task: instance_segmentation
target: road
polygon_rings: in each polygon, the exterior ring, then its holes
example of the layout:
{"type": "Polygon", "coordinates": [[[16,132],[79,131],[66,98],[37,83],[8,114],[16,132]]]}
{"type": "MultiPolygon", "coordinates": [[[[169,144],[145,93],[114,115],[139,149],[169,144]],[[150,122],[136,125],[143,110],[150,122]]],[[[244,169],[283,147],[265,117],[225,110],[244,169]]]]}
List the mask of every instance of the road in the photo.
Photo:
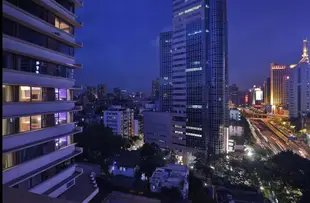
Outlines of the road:
{"type": "Polygon", "coordinates": [[[302,157],[306,158],[310,160],[310,150],[308,146],[303,143],[299,141],[289,141],[287,137],[290,135],[288,134],[287,134],[279,129],[275,126],[270,123],[270,119],[266,118],[262,119],[249,119],[249,120],[251,124],[254,128],[256,132],[255,138],[262,148],[267,149],[275,154],[280,153],[278,152],[290,150],[298,154],[302,157]]]}

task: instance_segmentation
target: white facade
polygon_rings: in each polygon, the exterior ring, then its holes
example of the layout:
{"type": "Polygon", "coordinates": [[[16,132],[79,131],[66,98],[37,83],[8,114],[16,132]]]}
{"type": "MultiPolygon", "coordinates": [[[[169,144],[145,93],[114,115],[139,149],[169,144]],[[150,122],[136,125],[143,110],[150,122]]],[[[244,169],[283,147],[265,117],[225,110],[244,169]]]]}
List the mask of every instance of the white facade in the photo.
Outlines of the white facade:
{"type": "Polygon", "coordinates": [[[104,125],[112,129],[114,135],[119,135],[127,137],[129,136],[133,136],[134,134],[134,114],[132,109],[127,109],[120,106],[112,106],[111,108],[105,111],[104,112],[104,125]]]}
{"type": "Polygon", "coordinates": [[[304,40],[304,52],[302,60],[296,65],[298,66],[292,66],[290,69],[289,74],[290,72],[289,81],[289,117],[292,118],[297,118],[304,114],[308,114],[310,111],[310,65],[308,55],[308,41],[304,40]]]}
{"type": "Polygon", "coordinates": [[[231,109],[230,112],[230,119],[233,120],[239,121],[241,117],[241,114],[239,110],[237,109],[231,109]]]}
{"type": "Polygon", "coordinates": [[[183,199],[187,199],[188,198],[188,194],[189,184],[188,182],[189,170],[187,166],[172,164],[168,164],[163,167],[159,168],[156,168],[149,181],[150,181],[150,188],[151,192],[160,192],[163,187],[170,188],[175,187],[179,189],[181,194],[182,194],[183,199]]]}
{"type": "Polygon", "coordinates": [[[4,0],[2,4],[3,8],[3,46],[3,74],[2,97],[3,104],[2,127],[2,137],[3,147],[2,151],[3,163],[2,167],[3,185],[9,187],[19,188],[30,192],[55,198],[56,197],[70,201],[76,197],[67,195],[73,189],[83,185],[86,189],[77,201],[81,202],[88,200],[98,193],[98,189],[90,180],[89,176],[90,172],[85,173],[83,167],[73,162],[72,158],[82,153],[83,149],[75,145],[73,135],[82,131],[81,127],[77,127],[73,119],[73,113],[82,109],[75,106],[73,99],[73,92],[75,81],[73,75],[75,69],[82,66],[75,63],[74,48],[81,48],[83,44],[76,42],[73,29],[83,26],[75,19],[74,8],[82,7],[83,3],[77,0],[68,1],[50,0],[40,1],[4,0]]]}

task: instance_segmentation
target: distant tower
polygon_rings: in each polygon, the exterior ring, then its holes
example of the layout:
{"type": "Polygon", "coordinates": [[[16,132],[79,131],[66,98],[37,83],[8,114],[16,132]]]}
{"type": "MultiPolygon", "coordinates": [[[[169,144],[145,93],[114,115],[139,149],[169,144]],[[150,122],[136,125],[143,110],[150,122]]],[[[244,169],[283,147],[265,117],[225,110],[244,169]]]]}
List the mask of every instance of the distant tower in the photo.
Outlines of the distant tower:
{"type": "Polygon", "coordinates": [[[304,39],[303,44],[303,51],[302,58],[299,63],[295,66],[291,66],[290,70],[289,93],[289,114],[290,118],[300,118],[305,114],[310,113],[310,64],[308,54],[308,41],[304,39]]]}

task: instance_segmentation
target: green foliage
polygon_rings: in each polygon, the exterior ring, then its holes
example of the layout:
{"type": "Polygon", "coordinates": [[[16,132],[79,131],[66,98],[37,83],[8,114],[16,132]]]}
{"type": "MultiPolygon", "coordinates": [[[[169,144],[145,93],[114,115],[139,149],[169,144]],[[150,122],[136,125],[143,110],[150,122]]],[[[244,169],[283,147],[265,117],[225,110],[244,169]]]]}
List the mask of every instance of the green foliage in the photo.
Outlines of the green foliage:
{"type": "Polygon", "coordinates": [[[110,128],[108,128],[103,125],[95,124],[97,125],[92,125],[85,128],[83,132],[75,135],[74,138],[78,145],[79,146],[84,148],[82,159],[86,159],[90,162],[97,164],[104,165],[107,159],[115,155],[123,150],[126,144],[127,140],[119,136],[115,136],[110,128]]]}
{"type": "Polygon", "coordinates": [[[181,199],[182,201],[182,196],[179,190],[179,189],[174,187],[170,188],[163,187],[161,190],[162,200],[163,203],[175,203],[180,202],[181,199]]]}
{"type": "Polygon", "coordinates": [[[156,168],[157,167],[162,167],[165,163],[163,159],[164,155],[164,154],[158,146],[154,144],[149,144],[147,143],[143,145],[140,150],[140,171],[141,173],[145,173],[147,177],[151,177],[152,174],[156,168]]]}

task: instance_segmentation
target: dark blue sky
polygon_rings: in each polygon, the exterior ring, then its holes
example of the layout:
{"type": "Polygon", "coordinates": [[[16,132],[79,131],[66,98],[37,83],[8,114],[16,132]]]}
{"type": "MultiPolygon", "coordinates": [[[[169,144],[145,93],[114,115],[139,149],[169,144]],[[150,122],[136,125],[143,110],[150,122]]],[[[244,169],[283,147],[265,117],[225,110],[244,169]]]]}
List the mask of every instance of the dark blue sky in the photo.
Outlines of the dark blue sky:
{"type": "MultiPolygon", "coordinates": [[[[77,63],[82,63],[84,68],[76,71],[77,84],[95,85],[100,83],[107,84],[110,90],[114,87],[118,87],[132,91],[140,90],[149,93],[151,89],[151,80],[159,76],[159,49],[157,45],[159,33],[171,28],[171,0],[93,0],[84,2],[84,8],[78,9],[77,14],[84,23],[84,27],[76,31],[78,41],[84,42],[84,47],[76,52],[77,63]]],[[[230,84],[236,83],[241,88],[247,88],[255,84],[262,84],[264,79],[269,75],[269,63],[276,62],[286,64],[296,63],[301,57],[302,40],[306,37],[310,38],[310,0],[228,0],[229,42],[229,68],[230,84]]]]}

